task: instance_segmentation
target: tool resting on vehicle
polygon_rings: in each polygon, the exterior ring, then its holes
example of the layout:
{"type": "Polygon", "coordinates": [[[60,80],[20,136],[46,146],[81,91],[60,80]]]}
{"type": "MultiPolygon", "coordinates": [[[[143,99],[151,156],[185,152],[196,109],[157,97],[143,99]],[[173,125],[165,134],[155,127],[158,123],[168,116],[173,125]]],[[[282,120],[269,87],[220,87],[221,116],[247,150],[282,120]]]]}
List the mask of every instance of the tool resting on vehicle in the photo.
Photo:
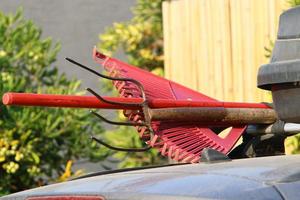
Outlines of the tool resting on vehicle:
{"type": "MultiPolygon", "coordinates": [[[[3,97],[3,103],[7,105],[30,106],[64,107],[79,108],[114,109],[122,109],[129,122],[115,122],[107,119],[96,112],[91,112],[103,121],[117,125],[134,126],[142,140],[147,144],[149,148],[137,149],[135,151],[143,151],[153,147],[158,148],[162,155],[180,162],[199,162],[202,150],[206,148],[210,148],[234,158],[280,154],[284,153],[283,142],[287,136],[300,132],[300,113],[298,105],[300,74],[300,64],[299,57],[300,43],[294,39],[300,36],[296,34],[300,32],[299,26],[290,27],[287,22],[294,17],[291,8],[290,13],[281,16],[278,36],[270,64],[264,65],[260,68],[258,76],[258,87],[272,91],[274,102],[274,110],[273,104],[255,103],[222,102],[161,77],[113,58],[108,57],[94,49],[93,54],[94,60],[103,66],[109,75],[101,74],[69,58],[66,60],[102,78],[110,79],[119,93],[119,97],[103,97],[90,88],[86,89],[94,96],[81,96],[42,94],[6,93],[3,97]],[[233,148],[243,134],[243,142],[237,148],[233,148]],[[292,51],[285,51],[291,47],[292,51]]],[[[132,150],[113,147],[96,138],[93,138],[104,145],[117,150],[132,150]]]]}

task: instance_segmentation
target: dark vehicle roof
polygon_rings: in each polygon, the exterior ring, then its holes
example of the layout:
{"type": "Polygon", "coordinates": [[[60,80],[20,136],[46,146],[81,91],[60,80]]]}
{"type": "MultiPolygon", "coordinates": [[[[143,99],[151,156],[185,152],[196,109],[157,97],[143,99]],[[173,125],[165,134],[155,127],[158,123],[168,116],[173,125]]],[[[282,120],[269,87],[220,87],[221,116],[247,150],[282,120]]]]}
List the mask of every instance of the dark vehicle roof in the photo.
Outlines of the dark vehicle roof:
{"type": "Polygon", "coordinates": [[[300,155],[293,156],[286,156],[266,157],[236,160],[217,163],[211,163],[191,164],[149,169],[137,170],[126,172],[109,174],[75,180],[43,187],[25,191],[3,197],[1,200],[16,199],[23,199],[29,196],[60,195],[80,195],[84,194],[93,195],[101,195],[108,199],[193,199],[300,199],[300,155]]]}

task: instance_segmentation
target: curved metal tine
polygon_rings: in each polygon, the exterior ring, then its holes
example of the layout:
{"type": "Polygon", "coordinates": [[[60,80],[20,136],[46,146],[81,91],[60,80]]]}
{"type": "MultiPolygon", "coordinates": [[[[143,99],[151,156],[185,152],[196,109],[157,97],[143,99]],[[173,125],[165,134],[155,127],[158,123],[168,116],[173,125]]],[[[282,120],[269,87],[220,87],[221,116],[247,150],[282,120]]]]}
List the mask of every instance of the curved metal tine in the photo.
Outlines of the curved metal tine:
{"type": "Polygon", "coordinates": [[[127,148],[117,147],[110,145],[106,143],[100,139],[99,139],[92,135],[91,138],[91,139],[104,146],[110,149],[118,151],[131,152],[144,152],[149,150],[153,147],[150,146],[145,148],[127,148]]]}
{"type": "Polygon", "coordinates": [[[86,88],[86,90],[90,92],[92,94],[99,100],[106,103],[116,105],[126,106],[131,107],[129,106],[135,107],[139,106],[142,107],[144,102],[146,101],[144,101],[141,103],[124,103],[118,102],[107,100],[98,94],[93,90],[90,88],[86,88]]]}
{"type": "MultiPolygon", "coordinates": [[[[115,81],[126,81],[131,82],[137,85],[137,86],[140,90],[142,97],[144,101],[143,104],[146,100],[146,97],[144,88],[142,84],[138,81],[134,79],[128,78],[120,78],[107,76],[97,72],[94,70],[84,65],[73,60],[69,58],[64,58],[68,61],[88,71],[95,74],[96,75],[102,78],[103,78],[115,81]]],[[[126,106],[127,105],[131,104],[130,103],[126,103],[126,106]]],[[[125,104],[125,103],[123,104],[124,106],[125,104]]]]}
{"type": "Polygon", "coordinates": [[[106,122],[107,123],[114,125],[132,126],[148,126],[144,123],[134,122],[118,122],[112,121],[107,119],[101,115],[91,110],[90,111],[90,112],[100,119],[106,122]]]}

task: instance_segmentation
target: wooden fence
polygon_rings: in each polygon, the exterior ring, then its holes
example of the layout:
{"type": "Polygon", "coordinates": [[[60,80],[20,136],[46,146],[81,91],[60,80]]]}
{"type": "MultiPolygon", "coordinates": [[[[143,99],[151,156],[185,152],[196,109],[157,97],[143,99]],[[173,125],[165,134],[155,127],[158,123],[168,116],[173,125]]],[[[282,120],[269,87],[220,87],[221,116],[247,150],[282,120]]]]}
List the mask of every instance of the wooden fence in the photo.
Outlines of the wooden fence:
{"type": "Polygon", "coordinates": [[[267,63],[265,47],[271,47],[270,42],[275,40],[276,36],[280,13],[288,6],[285,0],[170,0],[163,2],[164,37],[165,53],[165,67],[166,77],[220,100],[233,101],[246,101],[251,102],[270,101],[270,96],[267,92],[257,89],[256,84],[257,71],[261,64],[267,63]]]}

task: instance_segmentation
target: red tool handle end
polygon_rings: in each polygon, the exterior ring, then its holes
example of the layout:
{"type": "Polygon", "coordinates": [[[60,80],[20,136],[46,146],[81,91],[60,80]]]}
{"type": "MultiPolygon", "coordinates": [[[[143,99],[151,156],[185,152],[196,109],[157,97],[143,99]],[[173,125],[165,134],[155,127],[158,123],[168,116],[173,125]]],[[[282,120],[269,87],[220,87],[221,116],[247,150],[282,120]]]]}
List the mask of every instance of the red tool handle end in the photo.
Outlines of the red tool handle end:
{"type": "Polygon", "coordinates": [[[2,103],[5,105],[11,105],[13,101],[13,95],[10,93],[5,93],[2,98],[2,103]]]}

